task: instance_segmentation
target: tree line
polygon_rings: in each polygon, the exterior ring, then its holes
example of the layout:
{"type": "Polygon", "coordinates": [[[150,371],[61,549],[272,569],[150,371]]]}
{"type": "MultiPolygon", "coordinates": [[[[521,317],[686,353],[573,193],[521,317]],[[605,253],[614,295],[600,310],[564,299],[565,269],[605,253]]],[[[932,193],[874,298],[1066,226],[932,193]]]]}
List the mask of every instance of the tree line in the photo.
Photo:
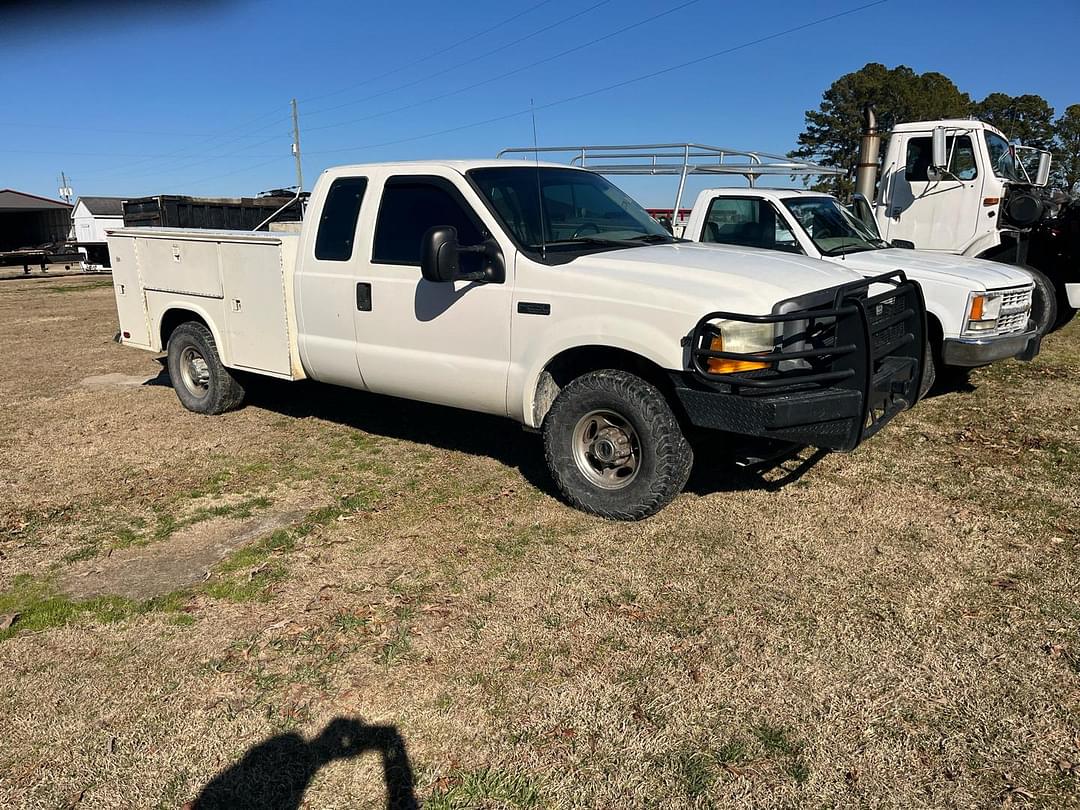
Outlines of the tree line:
{"type": "Polygon", "coordinates": [[[867,101],[874,104],[880,130],[886,132],[900,122],[949,118],[976,118],[997,127],[1010,139],[1053,152],[1051,184],[1072,191],[1080,182],[1080,104],[1071,104],[1055,120],[1055,110],[1045,99],[1036,94],[1010,95],[994,91],[979,102],[959,89],[951,79],[938,72],[917,73],[903,64],[891,69],[879,63],[869,63],[860,69],[840,77],[825,91],[819,109],[807,110],[805,130],[798,137],[799,146],[789,155],[849,170],[846,176],[825,179],[818,187],[843,196],[850,195],[854,187],[854,172],[862,126],[862,107],[867,101]]]}

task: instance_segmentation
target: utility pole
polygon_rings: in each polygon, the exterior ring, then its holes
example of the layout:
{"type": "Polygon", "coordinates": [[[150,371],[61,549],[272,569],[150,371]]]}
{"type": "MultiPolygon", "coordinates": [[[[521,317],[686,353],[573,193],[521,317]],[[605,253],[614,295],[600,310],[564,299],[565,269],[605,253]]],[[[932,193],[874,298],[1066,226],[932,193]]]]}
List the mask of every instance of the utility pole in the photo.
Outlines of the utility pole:
{"type": "Polygon", "coordinates": [[[73,191],[69,184],[65,174],[62,170],[60,177],[60,181],[59,196],[65,200],[69,204],[71,203],[71,199],[73,195],[73,191]]]}
{"type": "Polygon", "coordinates": [[[301,155],[300,136],[298,118],[297,100],[294,97],[291,102],[294,140],[292,146],[292,151],[296,162],[297,190],[298,195],[303,188],[303,181],[301,155]]]}

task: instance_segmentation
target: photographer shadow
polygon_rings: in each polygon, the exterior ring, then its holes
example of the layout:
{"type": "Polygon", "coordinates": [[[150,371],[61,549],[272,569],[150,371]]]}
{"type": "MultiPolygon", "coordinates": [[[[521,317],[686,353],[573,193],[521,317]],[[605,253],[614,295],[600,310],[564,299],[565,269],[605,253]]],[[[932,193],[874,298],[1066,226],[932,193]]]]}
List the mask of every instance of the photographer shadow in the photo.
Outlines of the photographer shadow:
{"type": "Polygon", "coordinates": [[[202,790],[197,798],[184,806],[184,810],[295,810],[301,807],[306,790],[320,769],[335,760],[352,758],[370,752],[377,752],[381,758],[387,810],[418,810],[419,806],[414,790],[415,779],[404,742],[395,726],[368,725],[357,719],[338,717],[331,721],[318,736],[308,741],[296,733],[281,734],[250,748],[241,761],[215,776],[202,790]]]}

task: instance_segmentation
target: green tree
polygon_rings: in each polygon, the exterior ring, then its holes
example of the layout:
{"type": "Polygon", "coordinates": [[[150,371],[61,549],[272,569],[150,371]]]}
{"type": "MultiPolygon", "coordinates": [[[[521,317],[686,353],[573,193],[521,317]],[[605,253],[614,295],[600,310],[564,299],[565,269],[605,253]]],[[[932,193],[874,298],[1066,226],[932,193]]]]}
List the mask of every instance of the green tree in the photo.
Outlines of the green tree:
{"type": "Polygon", "coordinates": [[[1052,143],[1055,135],[1054,120],[1054,110],[1045,99],[1038,95],[1030,94],[1011,96],[996,91],[974,105],[972,113],[975,118],[990,124],[1002,131],[1011,140],[1018,140],[1024,145],[1047,149],[1052,143]]]}
{"type": "Polygon", "coordinates": [[[1069,191],[1075,190],[1080,182],[1080,104],[1073,104],[1068,107],[1055,123],[1056,140],[1053,146],[1054,156],[1054,168],[1053,175],[1054,183],[1063,187],[1069,191]]]}
{"type": "Polygon", "coordinates": [[[879,63],[869,63],[859,70],[840,77],[825,91],[819,109],[806,111],[806,128],[798,137],[799,146],[790,155],[848,170],[845,176],[826,179],[814,186],[846,198],[854,189],[854,172],[862,126],[862,107],[867,101],[874,104],[880,130],[885,132],[898,122],[963,117],[971,113],[972,99],[943,74],[932,72],[919,74],[909,67],[902,65],[891,69],[879,63]]]}

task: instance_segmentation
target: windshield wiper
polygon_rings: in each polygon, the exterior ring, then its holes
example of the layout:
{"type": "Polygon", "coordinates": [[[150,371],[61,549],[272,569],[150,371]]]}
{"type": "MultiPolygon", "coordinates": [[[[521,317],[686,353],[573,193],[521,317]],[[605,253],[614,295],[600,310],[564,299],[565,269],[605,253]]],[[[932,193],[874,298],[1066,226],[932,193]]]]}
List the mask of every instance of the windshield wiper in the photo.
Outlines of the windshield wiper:
{"type": "Polygon", "coordinates": [[[600,245],[603,246],[611,245],[627,247],[640,247],[642,242],[624,239],[607,238],[590,235],[588,236],[581,236],[565,239],[546,242],[547,247],[580,244],[600,245]]]}
{"type": "Polygon", "coordinates": [[[652,244],[661,243],[670,243],[682,241],[690,241],[683,239],[676,239],[674,236],[666,234],[643,234],[638,236],[632,237],[629,241],[648,243],[652,244]]]}
{"type": "Polygon", "coordinates": [[[862,252],[876,248],[863,244],[848,243],[848,244],[839,245],[829,249],[822,251],[822,255],[829,256],[845,255],[851,253],[862,252]]]}

